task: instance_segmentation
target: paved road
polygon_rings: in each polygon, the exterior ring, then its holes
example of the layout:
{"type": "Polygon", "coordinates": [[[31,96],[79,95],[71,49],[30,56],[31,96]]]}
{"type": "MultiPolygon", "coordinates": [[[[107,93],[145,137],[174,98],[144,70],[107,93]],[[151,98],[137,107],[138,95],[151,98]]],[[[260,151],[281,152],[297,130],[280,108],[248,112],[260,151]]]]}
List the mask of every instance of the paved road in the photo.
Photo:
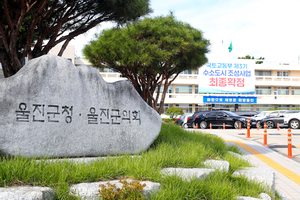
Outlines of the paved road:
{"type": "MultiPolygon", "coordinates": [[[[288,129],[284,128],[286,129],[279,129],[281,130],[273,129],[267,129],[267,140],[268,148],[269,148],[285,156],[289,155],[288,154],[288,144],[287,137],[288,129]]],[[[254,141],[260,144],[264,144],[264,131],[263,129],[257,130],[256,128],[252,128],[251,130],[250,128],[250,138],[246,138],[247,134],[247,129],[235,130],[237,129],[208,129],[202,130],[204,129],[197,129],[200,131],[215,133],[219,133],[220,134],[225,133],[240,138],[249,140],[254,141]]],[[[300,129],[295,130],[293,129],[291,130],[292,136],[292,156],[295,158],[290,158],[290,159],[300,163],[300,129]]],[[[300,196],[299,199],[300,200],[300,196]]]]}
{"type": "Polygon", "coordinates": [[[253,166],[272,168],[275,172],[275,186],[277,191],[283,196],[285,200],[300,200],[300,134],[300,130],[292,130],[292,145],[293,143],[292,154],[293,158],[287,158],[288,153],[287,146],[287,129],[282,129],[278,131],[277,129],[267,129],[268,134],[267,141],[268,146],[263,146],[263,134],[264,130],[250,129],[250,138],[246,138],[247,134],[247,130],[245,129],[240,130],[232,129],[209,129],[201,130],[189,129],[189,131],[200,131],[209,134],[213,134],[223,138],[225,142],[239,146],[247,158],[253,166]]]}

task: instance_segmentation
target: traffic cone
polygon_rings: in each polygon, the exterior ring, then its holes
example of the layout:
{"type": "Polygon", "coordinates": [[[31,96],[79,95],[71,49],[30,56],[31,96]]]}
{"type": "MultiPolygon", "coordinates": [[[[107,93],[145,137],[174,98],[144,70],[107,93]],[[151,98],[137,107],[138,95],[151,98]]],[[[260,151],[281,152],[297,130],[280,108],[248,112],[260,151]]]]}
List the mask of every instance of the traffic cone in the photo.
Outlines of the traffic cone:
{"type": "Polygon", "coordinates": [[[288,129],[288,156],[286,157],[290,158],[294,158],[292,155],[292,138],[291,129],[288,129]]]}

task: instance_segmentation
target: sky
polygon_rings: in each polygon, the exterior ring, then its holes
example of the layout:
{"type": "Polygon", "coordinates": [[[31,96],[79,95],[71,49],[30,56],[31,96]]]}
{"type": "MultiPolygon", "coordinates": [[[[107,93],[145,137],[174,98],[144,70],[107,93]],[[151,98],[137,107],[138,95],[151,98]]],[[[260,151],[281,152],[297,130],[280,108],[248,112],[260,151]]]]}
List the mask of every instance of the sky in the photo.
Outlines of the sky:
{"type": "MultiPolygon", "coordinates": [[[[150,6],[153,10],[149,17],[162,16],[166,16],[172,11],[177,20],[188,23],[193,27],[203,32],[205,38],[211,41],[210,52],[206,55],[210,59],[234,59],[248,55],[253,56],[256,58],[263,57],[267,60],[278,61],[297,61],[300,54],[300,0],[150,0],[150,6]],[[229,53],[228,48],[232,41],[233,51],[229,53]]],[[[75,52],[78,56],[82,55],[82,50],[87,43],[94,39],[94,35],[104,29],[110,28],[115,25],[111,23],[103,23],[84,34],[77,37],[69,43],[75,46],[75,52]]]]}

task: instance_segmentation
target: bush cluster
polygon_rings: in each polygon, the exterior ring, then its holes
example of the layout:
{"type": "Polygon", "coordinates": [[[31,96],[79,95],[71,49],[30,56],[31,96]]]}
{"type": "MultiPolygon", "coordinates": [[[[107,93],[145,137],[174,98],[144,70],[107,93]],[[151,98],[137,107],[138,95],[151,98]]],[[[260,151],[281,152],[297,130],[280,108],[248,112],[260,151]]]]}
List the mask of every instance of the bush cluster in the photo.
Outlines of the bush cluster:
{"type": "Polygon", "coordinates": [[[109,200],[115,199],[126,200],[133,200],[138,199],[142,200],[146,198],[145,197],[142,192],[143,192],[143,188],[147,185],[146,184],[142,184],[142,186],[138,181],[134,181],[128,182],[125,180],[120,180],[119,182],[123,184],[122,188],[117,188],[115,184],[107,183],[107,186],[103,184],[100,184],[99,187],[101,187],[101,190],[99,190],[99,193],[102,198],[102,199],[109,200]]]}

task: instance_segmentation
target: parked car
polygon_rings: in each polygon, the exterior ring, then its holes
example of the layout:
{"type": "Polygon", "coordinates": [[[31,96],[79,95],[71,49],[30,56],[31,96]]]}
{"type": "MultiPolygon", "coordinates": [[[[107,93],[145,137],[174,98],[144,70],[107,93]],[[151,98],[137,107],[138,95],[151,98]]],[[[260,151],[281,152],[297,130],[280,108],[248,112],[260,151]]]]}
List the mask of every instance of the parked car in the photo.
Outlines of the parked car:
{"type": "Polygon", "coordinates": [[[260,124],[260,121],[264,118],[271,116],[276,117],[277,117],[279,112],[280,113],[284,110],[279,110],[275,111],[262,111],[258,114],[252,117],[260,124]]]}
{"type": "Polygon", "coordinates": [[[181,115],[178,119],[174,121],[175,123],[176,124],[180,126],[182,125],[184,121],[187,116],[185,115],[181,115]]]}
{"type": "Polygon", "coordinates": [[[247,116],[252,117],[259,114],[261,112],[257,111],[231,111],[231,112],[236,114],[240,116],[247,116]]]}
{"type": "Polygon", "coordinates": [[[279,126],[288,126],[284,124],[284,118],[290,116],[291,114],[298,113],[300,112],[300,110],[292,110],[290,111],[284,111],[276,112],[275,110],[275,113],[270,113],[270,115],[268,117],[264,118],[260,121],[260,127],[264,127],[264,123],[266,122],[267,126],[268,129],[275,128],[277,127],[277,123],[279,123],[279,126]]]}
{"type": "Polygon", "coordinates": [[[300,127],[300,111],[299,113],[295,113],[288,115],[284,117],[284,125],[285,125],[292,129],[299,129],[300,127]]]}
{"type": "Polygon", "coordinates": [[[249,118],[251,127],[256,127],[256,121],[254,118],[248,117],[243,116],[239,116],[236,114],[229,111],[210,111],[210,112],[200,115],[199,116],[199,117],[195,119],[195,123],[197,123],[200,128],[205,129],[212,125],[212,127],[223,127],[223,123],[225,123],[225,127],[232,127],[238,129],[241,123],[241,127],[247,127],[247,119],[249,118]]]}
{"type": "Polygon", "coordinates": [[[174,122],[184,128],[188,128],[187,123],[187,119],[192,116],[182,115],[174,122]]]}
{"type": "Polygon", "coordinates": [[[196,124],[194,122],[196,116],[209,112],[211,111],[195,111],[193,115],[188,117],[187,120],[187,127],[190,128],[196,128],[196,124]]]}

